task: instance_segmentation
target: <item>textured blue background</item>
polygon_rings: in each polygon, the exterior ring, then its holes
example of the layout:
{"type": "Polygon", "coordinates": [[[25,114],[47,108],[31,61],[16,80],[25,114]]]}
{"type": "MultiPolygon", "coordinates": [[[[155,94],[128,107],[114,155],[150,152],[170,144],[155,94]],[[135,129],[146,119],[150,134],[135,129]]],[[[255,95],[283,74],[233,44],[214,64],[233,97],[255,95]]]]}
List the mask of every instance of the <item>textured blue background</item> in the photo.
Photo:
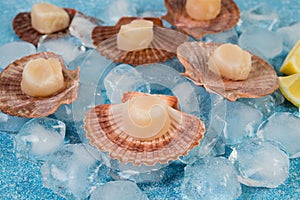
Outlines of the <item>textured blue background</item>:
{"type": "MultiPolygon", "coordinates": [[[[50,190],[43,187],[42,182],[42,178],[39,170],[40,165],[26,161],[22,159],[16,159],[13,147],[13,135],[5,133],[0,133],[0,199],[64,199],[55,194],[50,190]]],[[[291,160],[291,167],[289,177],[285,182],[276,189],[254,188],[243,186],[243,195],[238,199],[300,199],[300,158],[291,160]]],[[[31,7],[34,3],[39,2],[38,0],[16,0],[14,1],[0,0],[0,45],[19,40],[12,30],[12,21],[14,16],[19,12],[30,11],[31,7]]],[[[237,3],[241,10],[251,8],[261,2],[266,2],[277,11],[280,17],[280,26],[288,25],[300,21],[300,2],[297,0],[253,0],[249,1],[243,0],[236,0],[237,3]]],[[[172,169],[162,184],[139,185],[146,192],[150,199],[182,199],[179,191],[180,183],[179,178],[182,178],[182,168],[176,169],[172,169]]],[[[73,1],[49,0],[47,1],[63,7],[70,7],[81,11],[87,15],[98,16],[106,8],[110,1],[104,0],[81,0],[73,1]]],[[[138,1],[139,9],[148,9],[150,8],[163,10],[163,0],[152,0],[151,2],[144,0],[138,1]]]]}

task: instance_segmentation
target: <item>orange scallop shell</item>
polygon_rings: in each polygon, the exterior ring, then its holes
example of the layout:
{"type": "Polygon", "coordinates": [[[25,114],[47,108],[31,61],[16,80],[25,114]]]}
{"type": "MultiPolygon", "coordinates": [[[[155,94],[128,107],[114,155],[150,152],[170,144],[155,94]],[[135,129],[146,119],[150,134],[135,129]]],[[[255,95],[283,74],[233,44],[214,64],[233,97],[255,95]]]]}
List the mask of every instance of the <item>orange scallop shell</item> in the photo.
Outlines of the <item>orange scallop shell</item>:
{"type": "Polygon", "coordinates": [[[98,51],[104,56],[116,62],[134,65],[134,66],[153,63],[163,62],[168,59],[172,59],[176,54],[176,50],[178,45],[188,40],[187,36],[171,29],[163,28],[162,25],[162,21],[158,18],[154,18],[122,17],[115,26],[98,26],[93,29],[92,33],[92,37],[93,43],[98,51]],[[151,43],[148,48],[142,50],[134,51],[126,51],[118,49],[117,44],[117,35],[122,25],[127,24],[136,19],[142,19],[149,20],[153,21],[154,25],[153,32],[154,30],[154,37],[151,43]]]}
{"type": "Polygon", "coordinates": [[[4,69],[0,75],[0,108],[2,112],[14,116],[24,117],[31,118],[35,118],[47,116],[55,112],[61,104],[68,104],[72,102],[77,99],[78,94],[79,80],[79,66],[77,70],[67,70],[61,57],[51,52],[43,52],[23,57],[19,60],[17,60],[10,64],[4,69]],[[27,62],[33,59],[37,59],[38,58],[54,58],[58,59],[61,64],[64,78],[65,86],[63,90],[51,96],[47,97],[32,97],[27,95],[22,92],[20,84],[21,84],[22,76],[23,69],[27,62]]]}
{"type": "Polygon", "coordinates": [[[209,20],[195,20],[190,17],[185,10],[186,0],[165,0],[165,5],[167,9],[167,14],[161,18],[163,18],[171,24],[177,27],[178,30],[188,34],[192,36],[197,39],[201,39],[204,35],[209,34],[222,32],[230,29],[236,25],[240,17],[240,13],[239,9],[233,0],[222,0],[221,10],[219,14],[215,19],[209,20]]]}
{"type": "MultiPolygon", "coordinates": [[[[108,152],[113,159],[117,159],[121,162],[126,163],[131,162],[135,165],[139,165],[143,164],[148,165],[153,165],[156,163],[166,163],[171,160],[176,160],[180,156],[185,155],[193,148],[198,145],[203,136],[205,131],[205,127],[201,120],[195,116],[184,113],[173,108],[169,104],[169,108],[175,117],[175,118],[170,115],[171,119],[171,128],[164,134],[150,140],[135,138],[125,133],[119,128],[122,123],[118,115],[112,115],[112,109],[116,106],[122,105],[120,104],[113,105],[111,104],[103,104],[95,107],[88,111],[84,119],[86,134],[90,140],[91,144],[95,146],[100,150],[108,152]]],[[[175,97],[170,97],[159,95],[159,97],[168,98],[177,98],[175,97]]],[[[135,94],[133,95],[127,95],[127,97],[132,97],[139,94],[135,94]]],[[[175,100],[171,100],[171,105],[174,105],[175,100]]]]}
{"type": "MultiPolygon", "coordinates": [[[[45,34],[40,33],[32,27],[31,22],[31,16],[30,12],[23,12],[18,14],[17,14],[13,20],[13,28],[16,34],[23,40],[33,44],[34,44],[36,47],[38,43],[40,38],[45,34]]],[[[77,11],[74,9],[68,8],[64,8],[65,10],[69,15],[70,19],[70,24],[77,11]]],[[[53,34],[62,33],[67,33],[68,31],[67,27],[66,29],[60,31],[53,34]]]]}
{"type": "Polygon", "coordinates": [[[193,42],[186,42],[179,46],[177,52],[177,56],[180,61],[184,66],[186,70],[183,75],[193,80],[195,84],[199,85],[203,85],[208,91],[213,91],[221,95],[231,101],[235,101],[239,98],[256,98],[264,96],[272,93],[278,89],[279,85],[278,77],[274,68],[261,58],[255,55],[252,55],[252,68],[249,75],[247,79],[242,81],[235,81],[226,79],[219,76],[215,74],[208,69],[208,61],[211,54],[221,44],[215,43],[193,42]]]}

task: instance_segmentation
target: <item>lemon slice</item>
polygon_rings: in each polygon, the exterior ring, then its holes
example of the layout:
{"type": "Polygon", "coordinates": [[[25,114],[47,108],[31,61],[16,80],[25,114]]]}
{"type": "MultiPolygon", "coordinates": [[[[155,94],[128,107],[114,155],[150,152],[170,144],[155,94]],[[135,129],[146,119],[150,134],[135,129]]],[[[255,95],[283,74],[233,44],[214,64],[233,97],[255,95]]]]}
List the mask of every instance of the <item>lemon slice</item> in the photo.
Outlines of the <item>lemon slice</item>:
{"type": "Polygon", "coordinates": [[[283,63],[280,69],[280,72],[287,75],[291,75],[293,74],[300,73],[300,39],[289,53],[283,63]]]}
{"type": "Polygon", "coordinates": [[[279,88],[281,92],[287,100],[288,100],[295,105],[295,106],[300,107],[300,74],[294,74],[289,76],[283,77],[279,77],[279,88]]]}

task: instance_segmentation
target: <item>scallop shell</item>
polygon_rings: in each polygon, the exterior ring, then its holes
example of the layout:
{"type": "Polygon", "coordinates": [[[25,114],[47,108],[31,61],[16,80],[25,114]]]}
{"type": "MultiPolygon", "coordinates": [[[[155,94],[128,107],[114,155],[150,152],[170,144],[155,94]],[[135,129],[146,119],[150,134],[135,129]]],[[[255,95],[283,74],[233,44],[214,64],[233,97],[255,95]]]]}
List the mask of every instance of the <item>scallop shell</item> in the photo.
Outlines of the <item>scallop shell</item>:
{"type": "MultiPolygon", "coordinates": [[[[107,104],[99,105],[91,109],[86,115],[84,120],[86,133],[92,145],[96,146],[100,150],[108,152],[112,158],[124,163],[131,162],[135,165],[139,165],[143,164],[148,165],[153,165],[156,163],[166,163],[171,160],[176,160],[180,156],[185,155],[193,148],[198,145],[203,136],[205,131],[205,127],[201,120],[194,116],[184,113],[173,108],[169,104],[168,111],[171,121],[170,129],[164,134],[151,139],[142,139],[131,136],[122,130],[120,127],[123,123],[122,118],[116,110],[117,109],[126,104],[124,103],[121,104],[107,104]]],[[[130,94],[126,97],[132,97],[139,94],[130,94]]],[[[161,95],[155,95],[164,98],[169,98],[169,97],[161,95]]]]}
{"type": "Polygon", "coordinates": [[[240,13],[239,9],[233,0],[222,0],[221,10],[219,14],[215,19],[209,20],[195,20],[190,17],[186,12],[185,8],[186,0],[165,0],[165,5],[168,11],[166,15],[162,17],[171,24],[177,27],[177,29],[192,36],[197,39],[201,39],[204,35],[209,34],[222,32],[230,29],[236,25],[240,17],[240,13]]]}
{"type": "Polygon", "coordinates": [[[67,70],[65,66],[61,57],[51,52],[43,52],[23,57],[19,60],[17,60],[7,66],[2,72],[0,76],[0,108],[2,112],[14,116],[24,117],[31,118],[35,118],[47,116],[55,112],[61,104],[68,104],[72,102],[77,99],[78,94],[79,80],[79,66],[77,70],[67,70]],[[22,79],[22,74],[24,67],[28,61],[38,58],[55,58],[59,60],[62,65],[63,74],[65,82],[65,88],[57,93],[51,96],[47,97],[32,97],[27,95],[22,92],[20,84],[22,79]]]}
{"type": "Polygon", "coordinates": [[[139,19],[138,17],[122,17],[115,26],[98,26],[93,29],[92,33],[92,37],[93,43],[98,51],[104,56],[116,62],[134,65],[134,66],[153,63],[163,62],[168,59],[172,59],[176,54],[176,50],[178,45],[188,40],[187,36],[176,31],[162,27],[162,21],[158,18],[139,18],[142,19],[149,20],[153,21],[154,25],[153,29],[154,33],[153,41],[150,43],[149,48],[137,51],[126,51],[118,49],[117,44],[117,34],[120,30],[121,26],[129,23],[134,20],[139,19]]]}
{"type": "MultiPolygon", "coordinates": [[[[18,14],[17,14],[13,20],[13,28],[16,34],[23,40],[33,44],[34,44],[36,47],[38,43],[40,38],[45,34],[40,33],[32,27],[31,22],[31,16],[30,12],[23,12],[18,14]]],[[[73,9],[69,8],[64,8],[65,10],[69,15],[70,19],[70,24],[77,11],[73,9]]],[[[61,33],[67,33],[68,31],[67,27],[66,29],[63,30],[56,33],[56,34],[61,33]]]]}
{"type": "Polygon", "coordinates": [[[272,93],[278,89],[279,83],[277,75],[275,70],[265,61],[256,55],[252,55],[252,68],[249,75],[247,79],[242,81],[236,81],[230,80],[223,78],[209,70],[207,62],[212,52],[222,44],[214,43],[192,42],[186,42],[178,47],[177,54],[180,61],[185,67],[186,71],[183,75],[193,80],[195,84],[199,85],[203,85],[208,91],[213,91],[223,96],[229,100],[234,101],[240,98],[256,98],[264,96],[272,93]]]}

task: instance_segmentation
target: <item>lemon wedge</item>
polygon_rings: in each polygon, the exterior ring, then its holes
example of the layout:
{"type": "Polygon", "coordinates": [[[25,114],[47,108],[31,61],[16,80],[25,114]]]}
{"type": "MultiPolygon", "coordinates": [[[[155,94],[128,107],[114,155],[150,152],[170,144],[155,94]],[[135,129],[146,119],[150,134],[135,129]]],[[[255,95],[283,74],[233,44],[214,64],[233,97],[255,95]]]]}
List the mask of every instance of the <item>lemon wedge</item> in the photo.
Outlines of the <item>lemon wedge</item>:
{"type": "Polygon", "coordinates": [[[280,72],[286,75],[290,75],[300,73],[300,40],[299,40],[289,53],[283,63],[280,69],[280,72]]]}
{"type": "Polygon", "coordinates": [[[279,88],[281,92],[287,100],[288,100],[295,105],[295,106],[300,107],[300,74],[294,74],[289,76],[283,77],[279,77],[279,88]]]}

